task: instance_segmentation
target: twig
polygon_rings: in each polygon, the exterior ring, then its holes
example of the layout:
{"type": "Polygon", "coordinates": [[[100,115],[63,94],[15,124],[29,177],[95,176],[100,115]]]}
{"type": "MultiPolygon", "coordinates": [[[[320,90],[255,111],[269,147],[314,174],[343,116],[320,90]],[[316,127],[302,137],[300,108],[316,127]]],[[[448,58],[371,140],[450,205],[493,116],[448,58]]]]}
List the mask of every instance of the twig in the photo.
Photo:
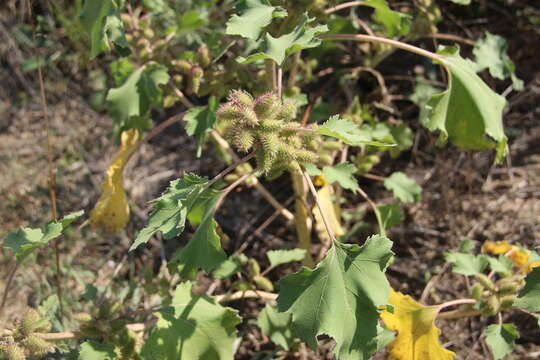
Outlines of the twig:
{"type": "Polygon", "coordinates": [[[438,33],[433,33],[431,36],[437,39],[449,40],[454,41],[460,42],[471,46],[475,46],[475,41],[464,38],[457,35],[452,34],[438,33]]]}
{"type": "Polygon", "coordinates": [[[357,6],[360,6],[365,4],[364,1],[351,1],[349,2],[343,3],[327,9],[325,10],[325,14],[330,14],[346,8],[357,6]]]}
{"type": "Polygon", "coordinates": [[[7,299],[11,284],[17,271],[19,267],[20,263],[17,261],[12,269],[8,275],[4,289],[4,292],[2,296],[2,301],[0,305],[0,318],[2,317],[5,305],[7,299]]]}
{"type": "Polygon", "coordinates": [[[445,319],[445,320],[461,318],[466,317],[470,317],[479,315],[483,312],[481,310],[473,309],[468,309],[464,310],[457,310],[440,313],[437,315],[437,319],[445,319]]]}
{"type": "Polygon", "coordinates": [[[304,179],[301,173],[297,172],[291,172],[291,177],[295,201],[295,214],[294,223],[296,232],[298,239],[299,248],[306,250],[302,264],[311,268],[314,264],[311,252],[312,243],[311,238],[311,227],[309,222],[309,211],[306,202],[306,192],[304,179]]]}
{"type": "Polygon", "coordinates": [[[276,300],[278,296],[277,294],[268,292],[260,291],[249,290],[245,291],[240,291],[230,294],[216,295],[215,297],[219,303],[234,301],[246,298],[259,298],[265,300],[276,300]]]}
{"type": "Polygon", "coordinates": [[[277,89],[278,97],[281,101],[282,100],[282,96],[283,78],[283,70],[281,66],[278,66],[277,69],[277,89]]]}
{"type": "Polygon", "coordinates": [[[221,196],[217,202],[215,208],[215,209],[219,209],[228,194],[235,188],[251,176],[258,170],[254,169],[249,173],[243,175],[226,188],[223,191],[221,196]]]}
{"type": "Polygon", "coordinates": [[[255,157],[255,153],[251,153],[241,159],[237,160],[232,164],[212,178],[206,186],[209,187],[221,179],[235,169],[235,168],[244,163],[255,157]]]}
{"type": "Polygon", "coordinates": [[[364,174],[360,174],[359,176],[373,180],[380,181],[382,182],[386,180],[385,179],[384,177],[369,173],[362,173],[364,174]]]}

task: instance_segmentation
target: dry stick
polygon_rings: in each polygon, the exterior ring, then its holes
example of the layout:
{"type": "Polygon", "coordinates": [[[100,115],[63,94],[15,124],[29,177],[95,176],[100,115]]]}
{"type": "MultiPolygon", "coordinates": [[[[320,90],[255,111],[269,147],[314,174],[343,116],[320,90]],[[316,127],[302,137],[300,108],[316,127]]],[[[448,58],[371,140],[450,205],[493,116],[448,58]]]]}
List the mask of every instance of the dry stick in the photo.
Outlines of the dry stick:
{"type": "Polygon", "coordinates": [[[249,173],[243,175],[226,188],[223,191],[221,196],[217,202],[215,208],[216,210],[219,209],[228,194],[235,188],[251,176],[258,170],[256,168],[249,173]]]}
{"type": "Polygon", "coordinates": [[[277,91],[279,99],[282,100],[282,96],[283,78],[283,70],[281,66],[278,66],[277,69],[277,91]]]}
{"type": "Polygon", "coordinates": [[[212,178],[206,186],[207,187],[209,187],[235,169],[235,168],[244,163],[255,157],[255,153],[251,153],[241,159],[237,160],[219,173],[213,178],[212,178]]]}
{"type": "Polygon", "coordinates": [[[385,179],[384,177],[369,173],[363,173],[365,174],[360,174],[359,176],[373,180],[380,181],[382,182],[386,180],[385,179]]]}
{"type": "Polygon", "coordinates": [[[386,234],[384,226],[380,212],[377,207],[376,205],[364,191],[359,187],[358,186],[357,190],[360,195],[366,200],[374,213],[376,217],[379,228],[379,232],[382,236],[386,236],[386,234]]]}
{"type": "MultiPolygon", "coordinates": [[[[257,178],[254,178],[254,186],[258,191],[273,207],[281,212],[281,213],[287,220],[292,221],[294,220],[294,215],[290,211],[283,207],[283,205],[273,197],[271,193],[259,182],[257,178]]],[[[239,161],[240,157],[235,153],[226,140],[222,138],[220,134],[213,130],[211,133],[211,135],[214,139],[235,161],[239,161]]]]}

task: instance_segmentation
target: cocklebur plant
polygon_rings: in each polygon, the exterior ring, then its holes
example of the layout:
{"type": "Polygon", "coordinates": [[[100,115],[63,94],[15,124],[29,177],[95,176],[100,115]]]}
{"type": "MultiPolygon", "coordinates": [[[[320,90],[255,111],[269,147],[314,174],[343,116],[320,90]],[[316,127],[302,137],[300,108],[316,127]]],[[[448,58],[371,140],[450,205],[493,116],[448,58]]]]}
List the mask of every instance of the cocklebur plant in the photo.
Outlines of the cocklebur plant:
{"type": "Polygon", "coordinates": [[[313,135],[311,129],[304,131],[299,123],[294,121],[296,117],[296,105],[292,102],[282,103],[278,95],[273,92],[268,92],[254,99],[248,92],[237,90],[230,93],[227,102],[221,105],[216,114],[219,121],[226,122],[225,138],[240,151],[245,153],[251,151],[255,152],[258,169],[268,175],[271,171],[278,172],[285,169],[292,170],[298,170],[301,163],[313,163],[317,161],[318,157],[312,146],[313,135]]]}

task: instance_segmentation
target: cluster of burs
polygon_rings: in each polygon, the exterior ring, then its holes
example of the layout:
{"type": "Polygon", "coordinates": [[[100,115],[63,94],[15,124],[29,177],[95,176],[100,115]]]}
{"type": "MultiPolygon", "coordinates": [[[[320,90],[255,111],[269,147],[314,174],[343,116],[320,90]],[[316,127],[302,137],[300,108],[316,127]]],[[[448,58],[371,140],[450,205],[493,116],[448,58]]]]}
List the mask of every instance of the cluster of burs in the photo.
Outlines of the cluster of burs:
{"type": "Polygon", "coordinates": [[[226,123],[225,137],[234,147],[243,152],[255,151],[258,169],[266,175],[271,176],[285,170],[299,170],[299,163],[314,163],[318,161],[316,150],[317,143],[316,134],[311,128],[302,128],[300,123],[294,121],[296,117],[297,107],[292,101],[283,103],[275,92],[269,92],[255,98],[246,92],[239,90],[234,90],[229,94],[228,101],[220,106],[217,112],[217,119],[226,123]]]}

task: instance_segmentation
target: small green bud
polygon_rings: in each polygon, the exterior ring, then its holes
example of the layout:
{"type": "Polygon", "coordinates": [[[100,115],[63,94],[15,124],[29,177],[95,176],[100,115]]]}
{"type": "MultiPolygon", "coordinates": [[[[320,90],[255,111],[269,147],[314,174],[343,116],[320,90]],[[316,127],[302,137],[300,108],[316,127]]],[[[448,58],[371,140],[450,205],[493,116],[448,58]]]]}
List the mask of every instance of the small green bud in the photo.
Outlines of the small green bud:
{"type": "Polygon", "coordinates": [[[143,35],[148,39],[152,39],[155,35],[154,31],[150,28],[146,28],[145,30],[144,28],[143,35]]]}
{"type": "Polygon", "coordinates": [[[78,313],[73,315],[74,320],[78,322],[84,323],[88,323],[92,321],[92,319],[93,319],[91,315],[87,313],[78,313]]]}
{"type": "Polygon", "coordinates": [[[173,106],[178,100],[179,99],[175,96],[171,95],[168,95],[164,97],[163,101],[163,105],[165,108],[169,108],[173,106]]]}
{"type": "Polygon", "coordinates": [[[485,306],[483,310],[482,308],[482,314],[486,316],[490,316],[494,315],[498,313],[500,309],[500,302],[498,297],[494,295],[488,297],[485,306]]]}
{"type": "Polygon", "coordinates": [[[199,91],[201,84],[201,79],[202,78],[193,76],[188,78],[187,91],[192,94],[197,94],[199,91]]]}
{"type": "Polygon", "coordinates": [[[248,130],[244,130],[240,131],[237,131],[234,136],[232,141],[234,146],[236,146],[239,150],[243,152],[247,152],[253,145],[255,140],[255,138],[252,132],[248,130]]]}
{"type": "Polygon", "coordinates": [[[517,296],[516,294],[508,294],[510,295],[506,295],[500,298],[501,309],[506,310],[506,309],[510,309],[512,307],[515,300],[517,296]]]}
{"type": "Polygon", "coordinates": [[[270,292],[274,290],[274,288],[272,283],[268,278],[258,275],[260,276],[257,276],[253,277],[253,282],[255,283],[257,287],[263,290],[268,291],[270,292]]]}
{"type": "Polygon", "coordinates": [[[176,70],[185,75],[190,75],[191,71],[192,65],[189,61],[185,60],[176,60],[174,64],[176,70]]]}
{"type": "Polygon", "coordinates": [[[247,107],[241,107],[240,110],[240,117],[237,119],[242,123],[251,126],[257,126],[259,122],[259,120],[255,112],[251,108],[247,107]]]}
{"type": "Polygon", "coordinates": [[[184,78],[181,74],[177,74],[173,76],[173,80],[175,84],[179,85],[183,83],[184,78]]]}
{"type": "Polygon", "coordinates": [[[323,149],[329,151],[337,151],[342,149],[343,145],[337,141],[333,141],[329,140],[330,141],[324,141],[323,144],[323,149]]]}
{"type": "Polygon", "coordinates": [[[324,165],[328,165],[326,166],[332,165],[333,161],[332,156],[328,154],[320,154],[319,157],[319,161],[324,165]]]}
{"type": "Polygon", "coordinates": [[[217,118],[221,121],[234,121],[239,119],[242,115],[242,108],[241,108],[235,104],[228,102],[230,103],[221,104],[216,113],[217,118]]]}
{"type": "Polygon", "coordinates": [[[190,72],[192,77],[200,79],[201,78],[204,76],[204,72],[202,68],[200,66],[196,65],[194,65],[191,69],[191,71],[190,72]]]}
{"type": "Polygon", "coordinates": [[[274,159],[278,152],[280,148],[280,144],[281,142],[279,137],[277,133],[267,133],[263,135],[262,136],[261,140],[263,147],[263,148],[267,156],[269,156],[273,159],[274,159]]]}
{"type": "Polygon", "coordinates": [[[475,276],[476,280],[480,283],[488,290],[492,292],[496,292],[496,288],[492,281],[489,278],[489,277],[484,274],[477,273],[475,276]]]}
{"type": "Polygon", "coordinates": [[[297,160],[298,161],[302,163],[314,163],[317,161],[318,157],[315,153],[308,150],[300,149],[296,152],[295,156],[297,160]]]}
{"type": "Polygon", "coordinates": [[[506,282],[501,284],[497,284],[498,291],[497,291],[499,295],[503,295],[516,294],[518,291],[518,284],[514,282],[506,282]]]}
{"type": "Polygon", "coordinates": [[[203,68],[207,67],[211,64],[211,60],[209,50],[207,46],[203,46],[198,49],[197,56],[197,58],[199,63],[203,68]]]}
{"type": "Polygon", "coordinates": [[[255,259],[251,258],[248,261],[248,270],[251,277],[259,276],[260,274],[260,266],[258,262],[255,259]]]}
{"type": "Polygon", "coordinates": [[[278,120],[266,119],[267,120],[262,120],[260,123],[260,129],[263,131],[270,132],[274,132],[281,129],[283,124],[282,122],[278,120]]]}
{"type": "Polygon", "coordinates": [[[237,281],[232,285],[233,287],[234,288],[240,291],[244,291],[251,290],[252,288],[251,284],[249,282],[243,281],[237,281]]]}
{"type": "Polygon", "coordinates": [[[477,300],[480,300],[482,296],[483,287],[480,283],[476,283],[472,286],[471,291],[471,297],[477,300]]]}

